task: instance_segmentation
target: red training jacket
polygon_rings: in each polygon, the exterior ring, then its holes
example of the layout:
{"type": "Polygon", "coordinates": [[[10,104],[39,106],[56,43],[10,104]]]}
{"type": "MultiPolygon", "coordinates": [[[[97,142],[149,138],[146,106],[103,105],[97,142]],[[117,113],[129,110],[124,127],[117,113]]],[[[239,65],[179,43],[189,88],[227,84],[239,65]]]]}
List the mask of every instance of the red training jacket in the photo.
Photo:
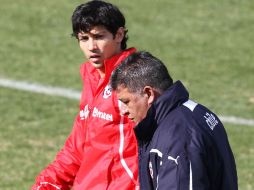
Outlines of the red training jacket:
{"type": "Polygon", "coordinates": [[[75,118],[73,129],[64,146],[57,155],[54,161],[45,168],[36,179],[36,183],[32,186],[32,190],[69,190],[72,186],[74,190],[131,190],[138,189],[137,180],[138,171],[137,158],[137,145],[133,129],[134,123],[130,122],[126,117],[121,115],[119,110],[120,104],[115,94],[108,85],[111,73],[116,66],[130,54],[137,50],[130,48],[104,62],[105,66],[105,78],[101,80],[98,71],[88,62],[81,65],[80,71],[83,81],[83,88],[80,105],[80,114],[75,118]]]}

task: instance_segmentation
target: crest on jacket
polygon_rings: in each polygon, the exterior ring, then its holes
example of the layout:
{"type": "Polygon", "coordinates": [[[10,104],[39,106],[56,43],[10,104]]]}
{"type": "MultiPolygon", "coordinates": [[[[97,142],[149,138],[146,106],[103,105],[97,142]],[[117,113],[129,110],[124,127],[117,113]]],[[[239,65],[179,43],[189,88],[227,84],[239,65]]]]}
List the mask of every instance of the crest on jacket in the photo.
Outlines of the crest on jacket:
{"type": "Polygon", "coordinates": [[[149,163],[149,170],[151,178],[153,179],[153,169],[151,161],[149,163]]]}
{"type": "Polygon", "coordinates": [[[112,94],[112,89],[110,85],[107,85],[104,90],[103,93],[103,98],[105,99],[109,98],[112,94]]]}

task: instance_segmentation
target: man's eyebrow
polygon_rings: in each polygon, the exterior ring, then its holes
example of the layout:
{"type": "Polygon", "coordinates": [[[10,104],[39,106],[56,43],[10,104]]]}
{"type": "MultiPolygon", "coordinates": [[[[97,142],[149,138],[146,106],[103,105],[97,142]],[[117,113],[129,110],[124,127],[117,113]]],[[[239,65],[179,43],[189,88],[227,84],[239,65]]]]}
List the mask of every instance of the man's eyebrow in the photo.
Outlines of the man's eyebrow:
{"type": "Polygon", "coordinates": [[[80,33],[79,32],[78,37],[84,37],[88,35],[87,33],[80,33]]]}
{"type": "Polygon", "coordinates": [[[93,36],[99,35],[103,35],[107,32],[103,31],[98,31],[100,32],[92,33],[88,33],[93,36]]]}

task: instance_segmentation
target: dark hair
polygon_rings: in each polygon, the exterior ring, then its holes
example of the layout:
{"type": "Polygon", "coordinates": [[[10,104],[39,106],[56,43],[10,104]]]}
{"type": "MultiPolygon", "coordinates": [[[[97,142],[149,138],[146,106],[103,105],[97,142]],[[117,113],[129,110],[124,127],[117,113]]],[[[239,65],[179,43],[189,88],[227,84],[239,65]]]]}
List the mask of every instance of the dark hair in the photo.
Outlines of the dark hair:
{"type": "MultiPolygon", "coordinates": [[[[78,39],[78,33],[83,32],[88,32],[95,26],[104,26],[108,31],[112,33],[115,38],[117,31],[120,27],[124,27],[125,29],[125,18],[124,16],[118,8],[110,3],[99,0],[92,0],[88,2],[83,4],[82,4],[77,7],[73,13],[72,18],[72,25],[73,31],[72,36],[74,36],[78,39]]],[[[126,49],[127,45],[126,43],[128,39],[127,34],[128,30],[126,28],[125,31],[124,37],[121,43],[121,48],[122,50],[126,49]]]]}
{"type": "Polygon", "coordinates": [[[132,54],[125,59],[112,73],[110,81],[112,89],[116,90],[118,86],[122,85],[122,86],[127,88],[131,92],[141,92],[145,86],[150,86],[162,92],[169,88],[173,83],[171,76],[170,76],[166,67],[160,60],[149,53],[150,52],[141,51],[132,54]]]}

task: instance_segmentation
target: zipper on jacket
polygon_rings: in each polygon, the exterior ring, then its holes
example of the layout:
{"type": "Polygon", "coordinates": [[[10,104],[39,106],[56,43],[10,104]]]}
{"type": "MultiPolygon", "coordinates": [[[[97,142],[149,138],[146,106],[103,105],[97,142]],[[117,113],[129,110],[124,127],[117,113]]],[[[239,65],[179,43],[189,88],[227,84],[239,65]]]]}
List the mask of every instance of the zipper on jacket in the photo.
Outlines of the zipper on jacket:
{"type": "Polygon", "coordinates": [[[141,162],[142,158],[143,144],[143,142],[141,141],[137,141],[138,143],[138,165],[139,173],[138,171],[139,175],[139,179],[138,177],[139,180],[140,190],[143,189],[142,185],[140,184],[144,184],[142,182],[142,178],[141,176],[143,172],[140,170],[142,169],[141,165],[143,165],[142,160],[141,162]]]}

